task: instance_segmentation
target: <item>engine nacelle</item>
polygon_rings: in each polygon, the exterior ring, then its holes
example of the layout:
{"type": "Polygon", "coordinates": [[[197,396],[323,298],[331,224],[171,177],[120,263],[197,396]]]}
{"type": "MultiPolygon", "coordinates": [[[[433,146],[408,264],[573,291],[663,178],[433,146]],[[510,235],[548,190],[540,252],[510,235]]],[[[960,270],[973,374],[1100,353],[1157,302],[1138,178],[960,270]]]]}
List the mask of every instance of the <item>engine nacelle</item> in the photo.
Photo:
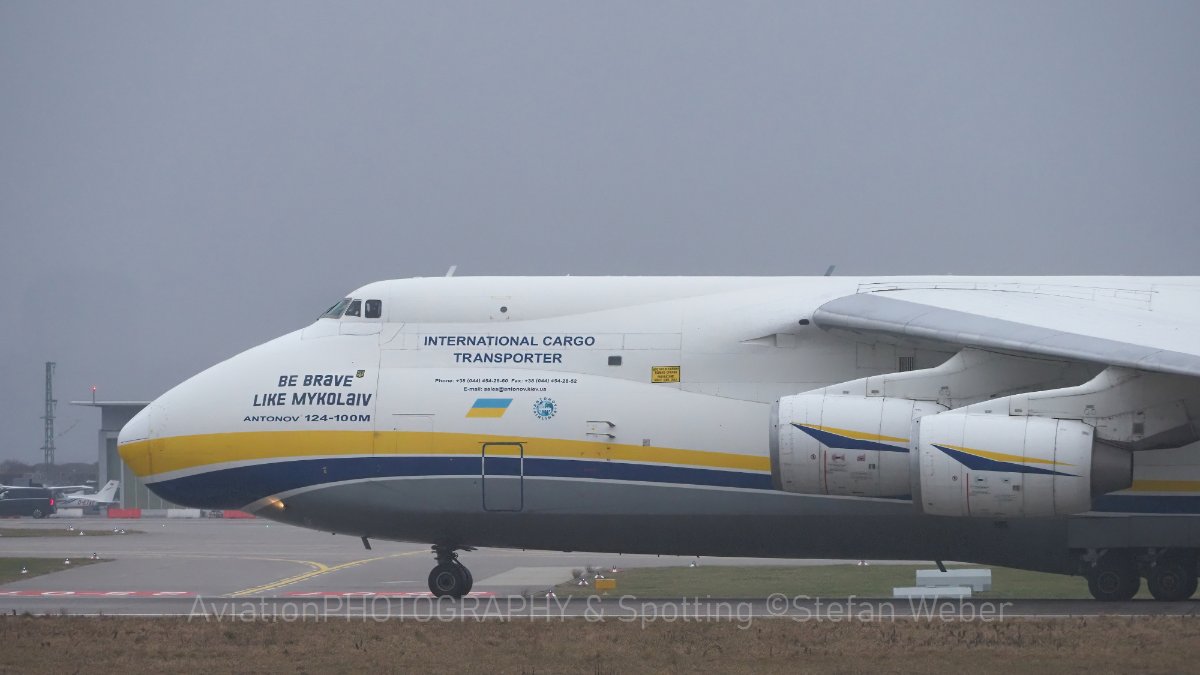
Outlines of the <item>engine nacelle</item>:
{"type": "Polygon", "coordinates": [[[1094,441],[1094,428],[1080,421],[1050,418],[950,412],[920,418],[916,428],[919,469],[919,502],[923,511],[933,515],[1002,518],[1022,518],[1072,515],[1090,510],[1093,496],[1126,488],[1132,483],[1132,453],[1094,441]]]}
{"type": "Polygon", "coordinates": [[[776,489],[804,494],[875,497],[909,497],[912,493],[910,439],[914,420],[946,409],[937,403],[899,398],[817,394],[800,394],[781,398],[775,406],[771,444],[773,478],[776,489]]]}

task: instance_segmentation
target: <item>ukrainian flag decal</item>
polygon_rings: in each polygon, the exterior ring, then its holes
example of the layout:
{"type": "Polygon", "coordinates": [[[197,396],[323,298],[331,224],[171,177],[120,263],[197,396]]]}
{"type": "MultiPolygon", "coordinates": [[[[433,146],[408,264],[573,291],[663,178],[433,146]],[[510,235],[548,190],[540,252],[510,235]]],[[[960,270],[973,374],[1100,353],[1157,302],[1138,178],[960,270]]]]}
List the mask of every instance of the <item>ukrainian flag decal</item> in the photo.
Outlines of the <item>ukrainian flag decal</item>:
{"type": "Polygon", "coordinates": [[[498,418],[503,416],[510,405],[513,399],[509,398],[478,398],[467,412],[466,417],[471,418],[498,418]]]}

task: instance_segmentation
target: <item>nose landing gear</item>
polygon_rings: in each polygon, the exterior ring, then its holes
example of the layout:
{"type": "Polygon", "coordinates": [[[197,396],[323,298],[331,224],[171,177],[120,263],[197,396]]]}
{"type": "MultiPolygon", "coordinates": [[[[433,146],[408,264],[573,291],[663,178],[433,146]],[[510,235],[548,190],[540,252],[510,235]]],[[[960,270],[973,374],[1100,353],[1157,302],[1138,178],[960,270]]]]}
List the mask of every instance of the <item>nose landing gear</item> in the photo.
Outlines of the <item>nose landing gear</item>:
{"type": "Polygon", "coordinates": [[[437,564],[430,573],[428,580],[429,590],[437,597],[461,598],[470,592],[473,584],[473,578],[468,568],[459,561],[455,548],[441,545],[434,545],[433,550],[436,556],[437,564]]]}

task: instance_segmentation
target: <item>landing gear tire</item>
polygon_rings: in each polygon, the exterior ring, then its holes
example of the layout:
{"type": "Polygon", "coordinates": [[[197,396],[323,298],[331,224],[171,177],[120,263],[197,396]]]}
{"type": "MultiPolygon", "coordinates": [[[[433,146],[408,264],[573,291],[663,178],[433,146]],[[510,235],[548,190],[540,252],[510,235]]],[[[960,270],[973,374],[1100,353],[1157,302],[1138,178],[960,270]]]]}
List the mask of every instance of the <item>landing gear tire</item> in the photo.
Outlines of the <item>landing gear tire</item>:
{"type": "Polygon", "coordinates": [[[437,597],[461,598],[471,591],[473,584],[473,578],[468,568],[459,561],[456,550],[475,550],[470,547],[456,547],[444,544],[435,544],[432,548],[436,558],[437,564],[429,575],[428,584],[431,592],[437,597]]]}
{"type": "Polygon", "coordinates": [[[1151,569],[1147,577],[1147,583],[1148,589],[1154,598],[1161,601],[1179,601],[1188,599],[1196,592],[1198,582],[1195,562],[1180,556],[1170,556],[1159,559],[1151,569]]]}
{"type": "Polygon", "coordinates": [[[465,590],[463,591],[463,595],[469,594],[473,586],[473,577],[468,568],[460,563],[456,563],[459,567],[461,572],[465,578],[465,590]]]}
{"type": "Polygon", "coordinates": [[[430,591],[437,597],[445,597],[460,598],[468,593],[472,584],[471,576],[464,566],[456,562],[438,564],[431,572],[428,580],[430,591]]]}
{"type": "Polygon", "coordinates": [[[1095,599],[1103,601],[1126,601],[1132,599],[1140,589],[1141,579],[1136,563],[1131,557],[1114,553],[1110,553],[1099,560],[1088,574],[1089,591],[1095,599]]]}

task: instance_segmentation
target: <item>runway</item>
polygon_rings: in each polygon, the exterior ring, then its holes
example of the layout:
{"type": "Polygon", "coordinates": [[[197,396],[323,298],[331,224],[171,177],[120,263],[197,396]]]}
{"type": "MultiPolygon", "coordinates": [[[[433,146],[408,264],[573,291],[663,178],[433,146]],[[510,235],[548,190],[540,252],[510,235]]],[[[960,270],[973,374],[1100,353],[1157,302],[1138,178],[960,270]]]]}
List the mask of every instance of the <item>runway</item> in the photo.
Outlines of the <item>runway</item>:
{"type": "Polygon", "coordinates": [[[871,622],[903,620],[953,622],[1098,617],[1198,616],[1200,602],[1161,603],[1147,600],[1118,603],[1052,600],[970,600],[916,601],[896,599],[841,598],[835,599],[765,599],[641,598],[626,596],[607,598],[499,596],[479,593],[458,600],[388,595],[261,596],[237,598],[213,598],[190,594],[176,597],[66,596],[6,596],[0,599],[2,613],[79,616],[179,617],[208,622],[242,622],[316,620],[373,621],[400,619],[428,622],[581,620],[595,622],[673,623],[720,622],[743,623],[763,619],[799,622],[871,622]]]}
{"type": "MultiPolygon", "coordinates": [[[[179,519],[110,520],[99,518],[0,521],[7,527],[127,530],[127,535],[0,538],[0,555],[84,559],[94,554],[111,561],[15,582],[0,587],[0,596],[5,603],[13,591],[181,593],[206,597],[273,597],[306,592],[369,593],[427,593],[427,577],[435,562],[429,546],[372,540],[368,551],[358,538],[325,534],[263,520],[179,519]]],[[[475,578],[474,590],[498,595],[518,595],[544,591],[571,578],[572,569],[688,565],[692,558],[486,549],[459,554],[475,578]]],[[[830,561],[705,558],[705,564],[824,564],[830,561]]]]}
{"type": "MultiPolygon", "coordinates": [[[[984,620],[1029,617],[1196,615],[1200,602],[1162,603],[1147,600],[1119,603],[1061,600],[981,600],[925,602],[894,599],[771,597],[738,599],[609,597],[603,598],[546,597],[547,590],[570,578],[573,569],[687,565],[691,558],[482,549],[461,555],[476,579],[472,596],[458,600],[429,598],[426,579],[434,561],[428,546],[377,541],[366,551],[358,538],[322,534],[260,520],[114,520],[87,518],[5,521],[3,526],[140,530],[126,535],[0,538],[0,556],[88,559],[93,553],[110,561],[0,585],[0,613],[151,616],[187,616],[202,620],[384,619],[401,618],[420,620],[546,620],[569,618],[599,621],[705,621],[773,618],[800,621],[863,621],[895,619],[984,620]]],[[[704,559],[703,565],[827,565],[827,560],[704,559]]]]}

